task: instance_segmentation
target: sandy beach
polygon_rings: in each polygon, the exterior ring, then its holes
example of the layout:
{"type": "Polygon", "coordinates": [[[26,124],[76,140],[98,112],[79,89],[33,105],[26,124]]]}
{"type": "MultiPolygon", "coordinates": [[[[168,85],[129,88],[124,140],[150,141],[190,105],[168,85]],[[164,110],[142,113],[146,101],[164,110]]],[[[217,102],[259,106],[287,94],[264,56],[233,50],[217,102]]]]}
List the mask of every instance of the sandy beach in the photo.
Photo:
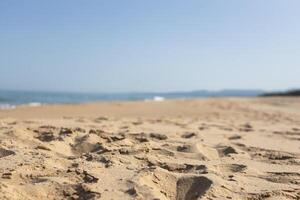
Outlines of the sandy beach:
{"type": "Polygon", "coordinates": [[[0,199],[19,200],[40,199],[140,199],[181,200],[216,199],[300,199],[300,98],[208,98],[191,100],[169,100],[163,101],[94,103],[62,105],[48,105],[37,107],[22,106],[11,110],[0,110],[0,199]]]}

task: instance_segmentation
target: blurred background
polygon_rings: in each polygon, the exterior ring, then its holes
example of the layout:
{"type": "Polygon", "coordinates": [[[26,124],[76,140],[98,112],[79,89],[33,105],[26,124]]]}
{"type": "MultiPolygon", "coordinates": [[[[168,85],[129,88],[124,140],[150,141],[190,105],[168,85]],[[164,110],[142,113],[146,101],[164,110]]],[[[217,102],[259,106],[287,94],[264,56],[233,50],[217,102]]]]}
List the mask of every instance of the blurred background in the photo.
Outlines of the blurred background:
{"type": "Polygon", "coordinates": [[[244,1],[198,1],[194,0],[186,1],[136,1],[123,1],[119,0],[105,1],[78,1],[64,0],[40,1],[36,0],[20,1],[0,1],[0,102],[2,108],[17,104],[28,103],[65,103],[104,100],[141,100],[148,99],[202,97],[211,96],[257,96],[266,92],[296,89],[300,84],[299,76],[300,72],[300,24],[299,1],[260,0],[244,1]]]}

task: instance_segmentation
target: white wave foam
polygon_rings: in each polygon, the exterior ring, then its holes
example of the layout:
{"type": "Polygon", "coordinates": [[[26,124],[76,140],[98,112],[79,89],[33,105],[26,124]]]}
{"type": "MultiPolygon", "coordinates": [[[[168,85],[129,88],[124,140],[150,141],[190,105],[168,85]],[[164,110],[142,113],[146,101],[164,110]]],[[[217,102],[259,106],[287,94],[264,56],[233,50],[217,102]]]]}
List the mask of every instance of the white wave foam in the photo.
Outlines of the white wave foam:
{"type": "Polygon", "coordinates": [[[37,107],[42,106],[42,103],[38,102],[33,102],[26,104],[31,107],[37,107]]]}
{"type": "Polygon", "coordinates": [[[160,96],[155,96],[151,99],[144,99],[145,102],[156,101],[157,102],[161,102],[165,100],[165,98],[160,96]]]}
{"type": "Polygon", "coordinates": [[[159,101],[160,102],[165,100],[165,98],[160,96],[155,96],[153,99],[153,101],[159,101]]]}
{"type": "Polygon", "coordinates": [[[17,107],[15,105],[7,104],[0,104],[0,110],[6,110],[10,109],[14,109],[17,107]]]}

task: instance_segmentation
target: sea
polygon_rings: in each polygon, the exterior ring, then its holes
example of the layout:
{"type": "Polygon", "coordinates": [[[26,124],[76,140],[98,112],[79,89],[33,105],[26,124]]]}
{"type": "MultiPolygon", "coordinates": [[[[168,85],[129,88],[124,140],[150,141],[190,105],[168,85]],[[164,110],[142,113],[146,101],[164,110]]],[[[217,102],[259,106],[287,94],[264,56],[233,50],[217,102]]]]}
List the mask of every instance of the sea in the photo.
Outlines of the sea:
{"type": "Polygon", "coordinates": [[[184,92],[186,91],[166,92],[130,92],[108,93],[91,93],[69,92],[56,92],[34,91],[20,91],[4,90],[0,90],[0,109],[13,109],[20,105],[35,106],[40,106],[48,104],[71,104],[92,102],[107,101],[105,102],[114,101],[163,101],[166,99],[184,99],[195,98],[218,97],[251,97],[260,95],[264,92],[260,90],[231,90],[211,91],[203,90],[184,92]]]}

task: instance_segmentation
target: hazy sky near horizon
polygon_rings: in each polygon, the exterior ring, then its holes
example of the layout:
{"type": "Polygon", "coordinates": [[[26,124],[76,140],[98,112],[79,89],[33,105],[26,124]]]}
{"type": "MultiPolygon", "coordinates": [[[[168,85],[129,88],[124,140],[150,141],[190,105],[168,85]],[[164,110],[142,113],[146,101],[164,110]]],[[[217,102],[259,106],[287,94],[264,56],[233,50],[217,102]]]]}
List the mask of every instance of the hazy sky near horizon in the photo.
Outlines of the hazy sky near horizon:
{"type": "Polygon", "coordinates": [[[0,4],[0,89],[103,92],[136,91],[161,91],[205,89],[214,90],[227,88],[246,89],[283,89],[300,87],[300,0],[250,0],[246,1],[232,0],[214,0],[210,1],[192,0],[185,1],[157,0],[146,1],[136,0],[129,1],[119,0],[104,1],[94,0],[85,1],[81,0],[28,0],[24,1],[2,0],[0,4]]]}

